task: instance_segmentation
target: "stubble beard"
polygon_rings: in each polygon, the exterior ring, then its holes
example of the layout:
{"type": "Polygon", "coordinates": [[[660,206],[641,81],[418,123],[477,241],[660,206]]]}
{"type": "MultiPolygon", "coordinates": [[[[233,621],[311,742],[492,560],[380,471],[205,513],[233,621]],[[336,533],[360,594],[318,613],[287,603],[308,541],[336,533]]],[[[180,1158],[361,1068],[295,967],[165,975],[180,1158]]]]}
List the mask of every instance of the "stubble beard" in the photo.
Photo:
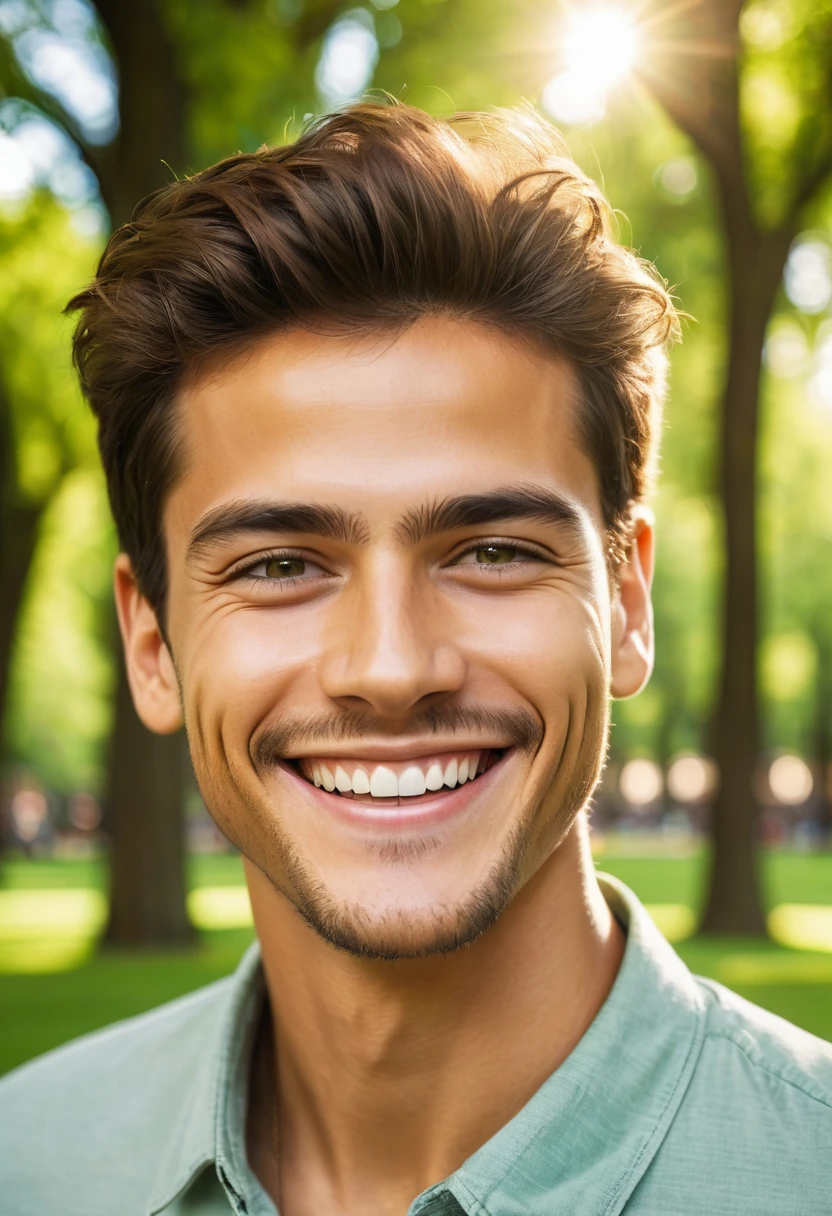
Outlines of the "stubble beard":
{"type": "MultiPolygon", "coordinates": [[[[513,828],[485,878],[458,903],[437,905],[428,916],[403,910],[375,916],[362,903],[339,901],[324,882],[314,877],[290,835],[270,815],[267,847],[253,850],[250,842],[220,823],[221,829],[290,903],[317,935],[334,947],[356,957],[392,961],[448,954],[471,945],[496,923],[522,885],[559,844],[579,813],[586,807],[600,777],[606,753],[609,724],[609,698],[589,698],[573,770],[558,797],[558,809],[540,824],[541,807],[552,789],[551,785],[527,808],[518,824],[513,828]]],[[[441,845],[441,840],[429,838],[408,842],[386,841],[375,848],[381,861],[408,864],[441,845]]],[[[234,781],[237,793],[246,806],[251,823],[264,823],[263,808],[245,783],[234,781]]],[[[540,744],[542,733],[529,729],[518,745],[533,753],[540,744]]],[[[567,733],[560,761],[568,754],[570,740],[567,733]]],[[[552,777],[555,785],[560,773],[560,766],[552,777]]]]}

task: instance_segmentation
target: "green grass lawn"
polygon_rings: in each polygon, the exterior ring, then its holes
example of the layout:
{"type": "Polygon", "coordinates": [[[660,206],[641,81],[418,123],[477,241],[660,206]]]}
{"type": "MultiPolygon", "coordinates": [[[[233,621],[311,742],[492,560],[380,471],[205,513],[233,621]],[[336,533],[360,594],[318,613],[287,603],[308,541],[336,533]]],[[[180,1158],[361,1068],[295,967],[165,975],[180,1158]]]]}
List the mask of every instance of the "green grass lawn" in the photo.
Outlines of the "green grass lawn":
{"type": "MultiPolygon", "coordinates": [[[[112,951],[94,953],[73,969],[35,974],[0,974],[0,1073],[78,1035],[145,1010],[231,972],[253,935],[249,928],[202,931],[193,950],[164,953],[130,954],[112,951]]],[[[749,999],[832,1041],[832,941],[828,952],[788,949],[765,940],[692,938],[675,946],[693,971],[717,979],[749,999]]],[[[629,884],[646,904],[699,906],[705,870],[704,854],[674,857],[624,855],[612,846],[598,861],[599,867],[629,884]]],[[[779,854],[766,855],[763,860],[764,883],[769,904],[832,904],[832,855],[779,854]]],[[[104,864],[94,861],[11,861],[0,869],[0,887],[7,890],[102,889],[105,882],[104,864]]],[[[206,856],[190,859],[189,883],[192,888],[238,886],[243,882],[240,861],[236,856],[206,856]]]]}
{"type": "MultiPolygon", "coordinates": [[[[745,938],[714,938],[696,937],[674,944],[678,952],[693,972],[719,981],[750,1000],[824,1038],[832,1040],[832,941],[829,953],[789,949],[771,942],[745,938]]],[[[707,859],[703,850],[696,855],[679,857],[633,857],[601,854],[597,867],[623,880],[648,904],[684,904],[697,909],[703,896],[707,859]]],[[[762,855],[762,880],[769,908],[781,904],[832,904],[832,854],[777,853],[762,855]]]]}

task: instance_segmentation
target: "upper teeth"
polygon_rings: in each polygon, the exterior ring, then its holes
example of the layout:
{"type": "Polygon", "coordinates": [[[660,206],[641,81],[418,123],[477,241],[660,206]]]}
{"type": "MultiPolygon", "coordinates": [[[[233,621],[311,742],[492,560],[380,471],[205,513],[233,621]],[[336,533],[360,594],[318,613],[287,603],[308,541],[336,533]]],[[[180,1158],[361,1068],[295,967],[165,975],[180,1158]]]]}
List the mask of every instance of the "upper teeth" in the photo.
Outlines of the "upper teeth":
{"type": "Polygon", "coordinates": [[[299,762],[302,773],[315,784],[329,792],[336,790],[342,793],[369,794],[375,797],[408,797],[417,796],[446,787],[451,788],[474,779],[487,760],[488,751],[473,751],[435,757],[429,757],[398,763],[381,764],[369,761],[303,759],[299,762]]]}

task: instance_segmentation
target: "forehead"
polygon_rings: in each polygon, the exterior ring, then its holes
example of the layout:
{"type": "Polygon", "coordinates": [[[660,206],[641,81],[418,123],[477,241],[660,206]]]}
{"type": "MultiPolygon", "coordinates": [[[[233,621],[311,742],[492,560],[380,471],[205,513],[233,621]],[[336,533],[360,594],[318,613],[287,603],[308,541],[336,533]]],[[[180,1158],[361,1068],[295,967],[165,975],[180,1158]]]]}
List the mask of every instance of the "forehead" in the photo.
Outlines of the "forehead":
{"type": "Polygon", "coordinates": [[[235,359],[202,371],[182,392],[179,405],[185,456],[183,473],[165,507],[168,527],[189,531],[198,517],[228,501],[251,498],[330,503],[361,512],[374,524],[450,494],[476,493],[513,482],[534,482],[571,497],[601,525],[600,492],[593,464],[580,445],[578,421],[579,384],[572,366],[518,338],[481,323],[439,317],[422,319],[398,335],[379,333],[363,337],[316,334],[297,329],[264,338],[235,359]]]}

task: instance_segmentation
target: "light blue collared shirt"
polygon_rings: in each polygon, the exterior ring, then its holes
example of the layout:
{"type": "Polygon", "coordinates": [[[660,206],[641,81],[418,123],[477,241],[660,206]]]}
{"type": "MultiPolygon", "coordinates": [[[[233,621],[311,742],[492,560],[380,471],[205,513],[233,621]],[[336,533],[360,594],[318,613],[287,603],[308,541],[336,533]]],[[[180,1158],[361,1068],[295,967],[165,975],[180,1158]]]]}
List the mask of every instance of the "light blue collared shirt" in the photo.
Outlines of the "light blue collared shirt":
{"type": "MultiPolygon", "coordinates": [[[[414,1198],[408,1216],[740,1216],[830,1216],[832,1212],[832,1046],[750,1004],[716,983],[694,977],[659,933],[635,895],[615,879],[600,875],[604,895],[628,935],[624,957],[611,993],[576,1048],[517,1115],[449,1177],[414,1198]]],[[[258,949],[254,945],[231,977],[158,1009],[79,1040],[26,1065],[0,1082],[0,1214],[14,1216],[275,1216],[276,1209],[247,1165],[245,1146],[248,1064],[265,994],[258,949]]]]}

